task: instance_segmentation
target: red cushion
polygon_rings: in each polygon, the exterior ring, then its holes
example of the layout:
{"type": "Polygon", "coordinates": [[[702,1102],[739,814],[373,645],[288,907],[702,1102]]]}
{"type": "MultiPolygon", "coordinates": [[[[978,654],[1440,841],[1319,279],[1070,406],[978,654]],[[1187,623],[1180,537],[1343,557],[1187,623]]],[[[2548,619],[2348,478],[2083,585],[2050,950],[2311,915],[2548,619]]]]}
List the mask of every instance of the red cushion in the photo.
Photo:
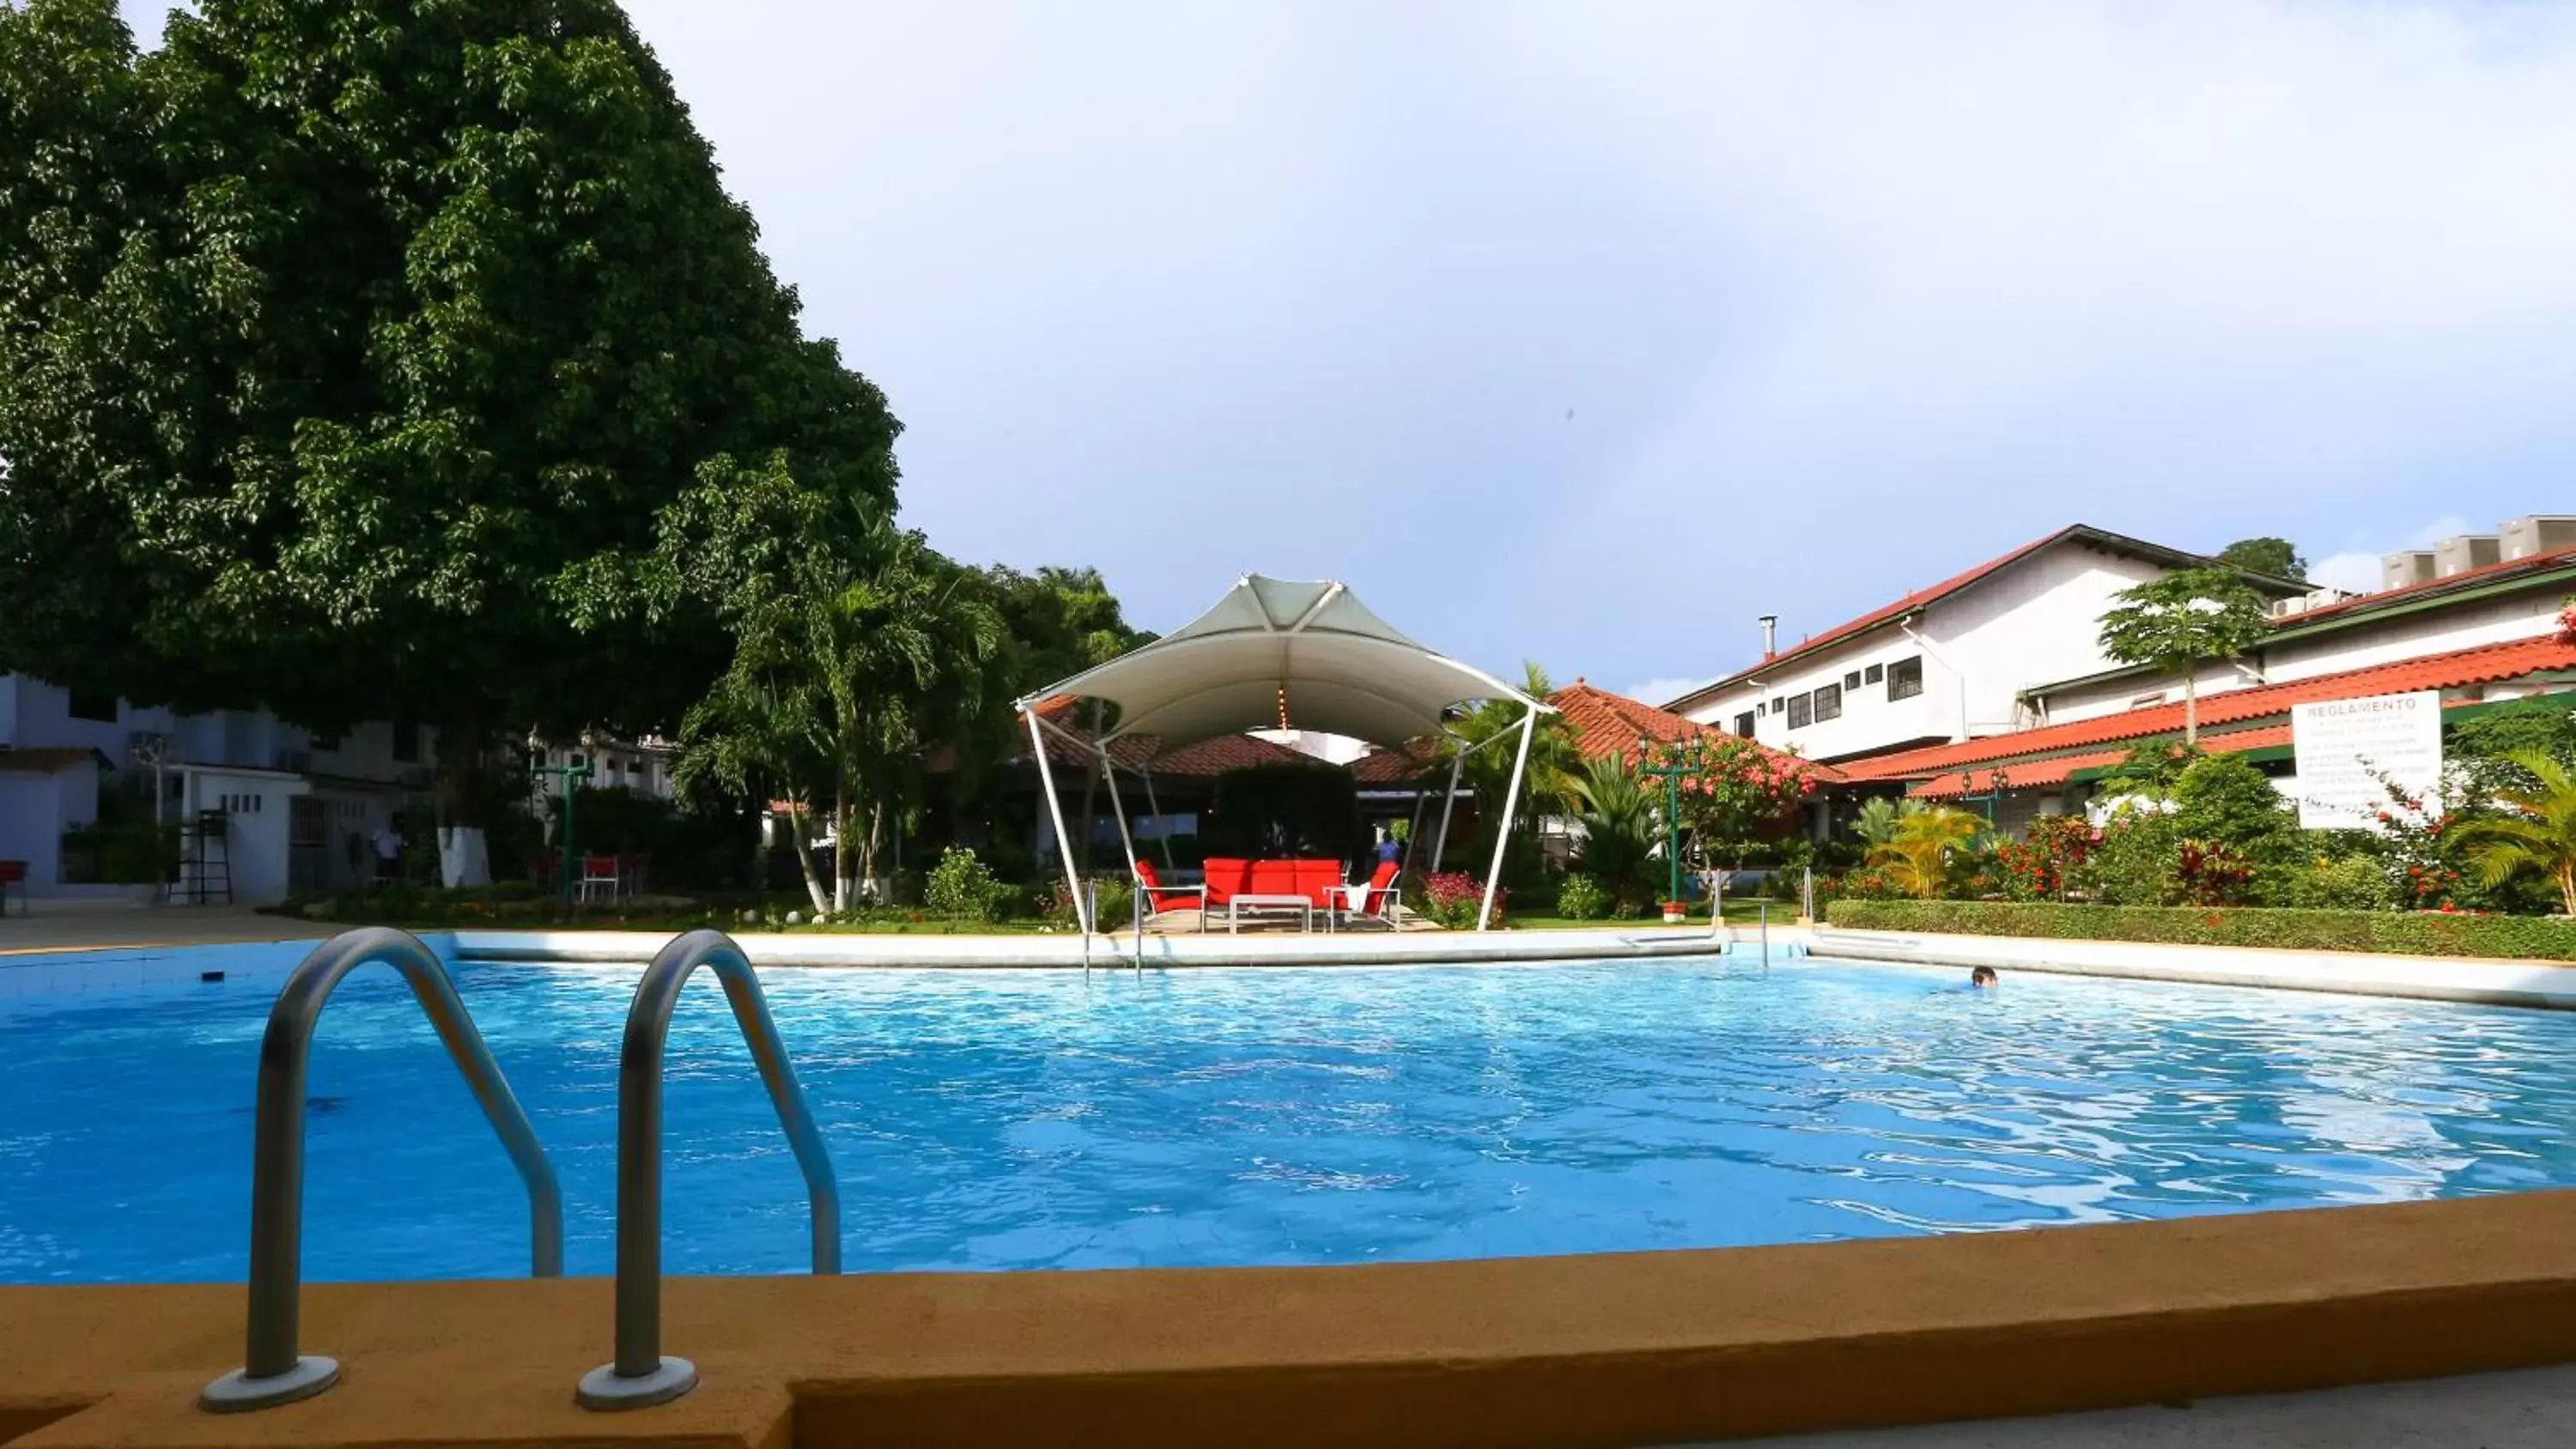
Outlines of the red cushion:
{"type": "Polygon", "coordinates": [[[1248,893],[1266,895],[1289,895],[1302,893],[1296,872],[1296,862],[1284,860],[1259,860],[1251,863],[1248,893]]]}
{"type": "Polygon", "coordinates": [[[1297,885],[1293,888],[1320,906],[1328,904],[1330,893],[1343,884],[1343,868],[1340,862],[1332,860],[1300,860],[1295,863],[1297,885]]]}
{"type": "Polygon", "coordinates": [[[1232,858],[1208,858],[1203,863],[1207,902],[1212,905],[1224,905],[1236,894],[1247,893],[1251,888],[1246,884],[1251,865],[1248,860],[1232,858]]]}

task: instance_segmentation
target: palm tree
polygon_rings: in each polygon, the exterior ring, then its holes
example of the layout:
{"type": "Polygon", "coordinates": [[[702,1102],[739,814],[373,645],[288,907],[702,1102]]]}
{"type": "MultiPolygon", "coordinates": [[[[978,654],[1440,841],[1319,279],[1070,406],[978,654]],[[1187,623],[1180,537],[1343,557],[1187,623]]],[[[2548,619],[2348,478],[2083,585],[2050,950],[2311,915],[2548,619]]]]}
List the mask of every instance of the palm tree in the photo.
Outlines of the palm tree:
{"type": "Polygon", "coordinates": [[[2536,780],[2533,788],[2499,790],[2494,798],[2514,814],[2469,822],[2457,834],[2483,879],[2493,886],[2528,869],[2548,874],[2561,891],[2563,910],[2576,917],[2576,775],[2562,759],[2541,750],[2518,750],[2506,757],[2536,780]]]}
{"type": "Polygon", "coordinates": [[[1897,883],[1921,899],[1933,899],[1940,894],[1953,853],[1971,847],[1987,825],[1980,816],[1943,805],[1899,817],[1890,840],[1870,851],[1870,861],[1888,865],[1897,883]]]}
{"type": "Polygon", "coordinates": [[[1637,889],[1653,850],[1656,807],[1638,777],[1623,758],[1611,754],[1591,761],[1574,787],[1583,807],[1581,817],[1585,832],[1582,856],[1585,869],[1616,897],[1637,889]]]}
{"type": "Polygon", "coordinates": [[[1921,799],[1908,797],[1901,801],[1883,796],[1870,798],[1861,807],[1855,827],[1856,832],[1864,843],[1874,846],[1882,846],[1894,841],[1900,820],[1922,813],[1927,808],[1921,799]]]}
{"type": "MultiPolygon", "coordinates": [[[[1493,739],[1493,743],[1468,757],[1460,779],[1471,788],[1488,832],[1495,822],[1487,803],[1506,800],[1517,752],[1517,741],[1493,737],[1522,729],[1523,707],[1513,699],[1483,701],[1459,720],[1449,749],[1462,752],[1493,739]]],[[[1535,721],[1516,822],[1525,823],[1543,815],[1569,814],[1578,803],[1585,764],[1561,713],[1543,713],[1535,721]]],[[[1535,662],[1526,662],[1524,690],[1530,698],[1544,700],[1555,691],[1551,679],[1535,662]]]]}
{"type": "Polygon", "coordinates": [[[790,565],[791,580],[738,622],[734,664],[684,722],[684,768],[741,789],[763,780],[790,804],[791,829],[817,910],[828,908],[807,841],[806,819],[825,801],[838,844],[828,909],[851,908],[859,880],[871,879],[887,832],[920,794],[923,750],[930,741],[957,738],[1008,693],[1000,671],[1004,629],[975,576],[929,549],[921,534],[878,525],[865,536],[802,554],[790,565]]]}

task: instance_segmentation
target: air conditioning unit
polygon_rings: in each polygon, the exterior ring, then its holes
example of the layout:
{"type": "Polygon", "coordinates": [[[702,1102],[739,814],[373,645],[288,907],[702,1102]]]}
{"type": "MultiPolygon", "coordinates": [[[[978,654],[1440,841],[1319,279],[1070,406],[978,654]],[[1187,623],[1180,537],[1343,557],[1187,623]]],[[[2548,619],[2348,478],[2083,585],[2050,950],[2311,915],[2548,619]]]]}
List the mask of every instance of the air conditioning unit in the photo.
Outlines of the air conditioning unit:
{"type": "Polygon", "coordinates": [[[2292,616],[2304,612],[2312,606],[2313,595],[2300,595],[2273,600],[2269,610],[2271,617],[2278,619],[2292,616]]]}
{"type": "Polygon", "coordinates": [[[2312,591],[2303,597],[2302,606],[2304,610],[2322,609],[2338,604],[2357,596],[2340,589],[2329,587],[2322,587],[2312,591]]]}
{"type": "Polygon", "coordinates": [[[2448,578],[2500,561],[2500,538],[2495,535],[2462,535],[2440,541],[2435,548],[2435,577],[2448,578]]]}
{"type": "Polygon", "coordinates": [[[2434,550],[2411,550],[2388,554],[2383,557],[2382,589],[2395,589],[2433,581],[2436,576],[2434,550]]]}
{"type": "Polygon", "coordinates": [[[2507,521],[2498,530],[2501,560],[2514,560],[2576,547],[2576,515],[2531,515],[2507,521]]]}
{"type": "Polygon", "coordinates": [[[281,749],[275,752],[275,769],[293,773],[310,773],[312,769],[312,756],[309,750],[281,749]]]}

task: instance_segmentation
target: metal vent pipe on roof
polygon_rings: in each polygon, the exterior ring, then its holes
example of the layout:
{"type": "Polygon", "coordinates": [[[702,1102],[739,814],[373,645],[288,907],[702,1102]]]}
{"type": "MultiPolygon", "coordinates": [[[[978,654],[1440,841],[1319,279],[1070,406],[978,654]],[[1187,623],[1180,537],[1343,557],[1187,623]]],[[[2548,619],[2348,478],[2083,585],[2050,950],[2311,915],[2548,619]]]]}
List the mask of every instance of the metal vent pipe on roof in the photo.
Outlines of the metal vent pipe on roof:
{"type": "Polygon", "coordinates": [[[1763,655],[1767,659],[1776,655],[1776,628],[1779,616],[1772,614],[1766,614],[1758,617],[1762,632],[1763,655]]]}

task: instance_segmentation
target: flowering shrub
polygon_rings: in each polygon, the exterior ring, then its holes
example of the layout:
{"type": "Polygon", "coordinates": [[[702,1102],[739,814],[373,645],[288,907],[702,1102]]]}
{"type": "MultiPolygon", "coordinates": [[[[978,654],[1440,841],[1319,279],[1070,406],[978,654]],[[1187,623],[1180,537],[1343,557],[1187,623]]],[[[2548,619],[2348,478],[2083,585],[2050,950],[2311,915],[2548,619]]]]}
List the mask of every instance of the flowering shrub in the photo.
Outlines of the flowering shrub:
{"type": "MultiPolygon", "coordinates": [[[[1425,913],[1447,928],[1463,930],[1475,928],[1484,890],[1484,881],[1464,872],[1441,872],[1428,875],[1423,882],[1425,913]]],[[[1504,911],[1507,892],[1498,887],[1494,899],[1494,916],[1498,922],[1504,911]]]]}
{"type": "Polygon", "coordinates": [[[1735,735],[1711,732],[1652,746],[1641,754],[1631,751],[1631,764],[1685,770],[1676,779],[1683,822],[1705,846],[1736,845],[1780,834],[1792,819],[1797,806],[1814,788],[1818,768],[1800,757],[1769,750],[1735,735]]]}
{"type": "Polygon", "coordinates": [[[2438,809],[2439,803],[2408,792],[2384,776],[2380,781],[2388,796],[2388,805],[2375,813],[2382,828],[2381,853],[2399,909],[2445,910],[2458,908],[2454,896],[2463,883],[2463,874],[2452,861],[2448,836],[2456,823],[2456,813],[2438,809]]]}
{"type": "Polygon", "coordinates": [[[1581,920],[1599,919],[1609,914],[1613,906],[1613,894],[1591,875],[1577,872],[1567,875],[1559,889],[1557,900],[1557,914],[1568,919],[1581,920]]]}
{"type": "Polygon", "coordinates": [[[2571,595],[2562,601],[2563,606],[2557,617],[2557,642],[2564,644],[2576,644],[2576,595],[2571,595]]]}
{"type": "Polygon", "coordinates": [[[2177,875],[2184,904],[2199,906],[2243,905],[2250,893],[2255,870],[2249,858],[2223,844],[2187,839],[2180,843],[2177,875]]]}
{"type": "Polygon", "coordinates": [[[1885,901],[1913,898],[1913,892],[1901,885],[1885,865],[1865,865],[1839,874],[1818,877],[1817,894],[1820,904],[1838,899],[1885,901]]]}
{"type": "Polygon", "coordinates": [[[945,850],[925,882],[924,903],[931,915],[950,920],[991,921],[997,915],[998,884],[972,849],[952,846],[945,850]]]}

